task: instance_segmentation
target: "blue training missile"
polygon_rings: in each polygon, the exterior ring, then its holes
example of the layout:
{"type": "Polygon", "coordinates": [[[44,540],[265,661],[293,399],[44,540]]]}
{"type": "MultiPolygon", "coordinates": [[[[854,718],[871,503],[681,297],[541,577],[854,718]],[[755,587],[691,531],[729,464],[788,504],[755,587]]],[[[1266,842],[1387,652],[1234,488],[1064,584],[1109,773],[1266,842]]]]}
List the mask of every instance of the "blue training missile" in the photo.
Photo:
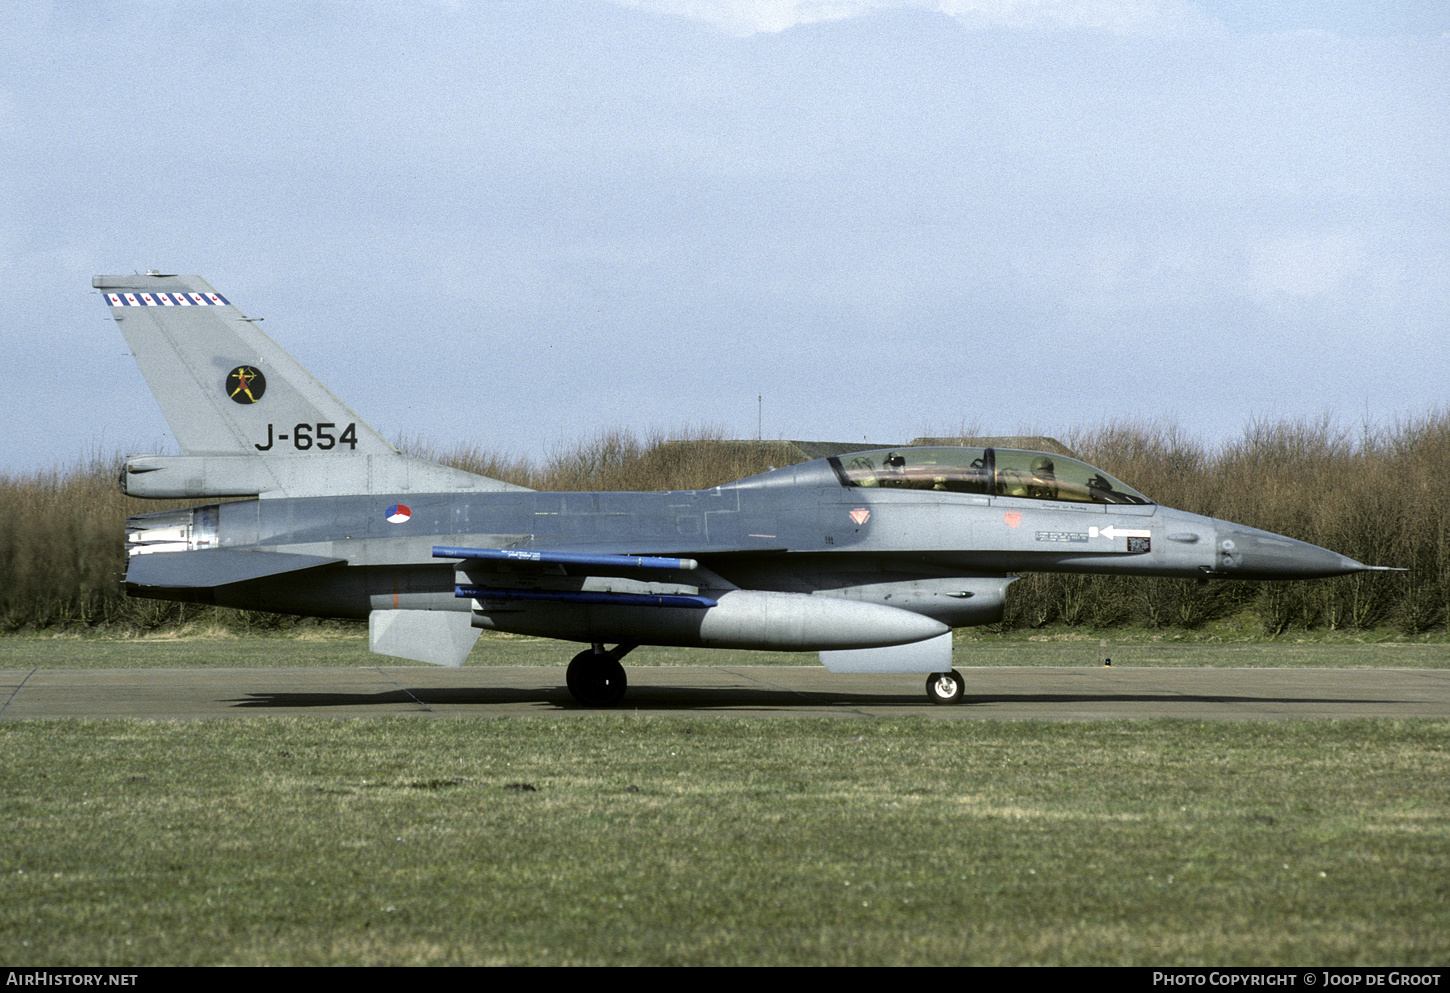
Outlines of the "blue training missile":
{"type": "Polygon", "coordinates": [[[709,597],[681,594],[651,594],[593,591],[505,589],[470,585],[459,585],[455,587],[455,597],[492,601],[552,602],[610,606],[641,606],[704,609],[715,607],[718,601],[709,597]]]}
{"type": "Polygon", "coordinates": [[[484,549],[448,546],[433,546],[432,557],[519,562],[526,563],[601,566],[611,568],[650,568],[683,571],[692,571],[699,567],[695,559],[665,557],[540,551],[521,549],[484,549]]]}

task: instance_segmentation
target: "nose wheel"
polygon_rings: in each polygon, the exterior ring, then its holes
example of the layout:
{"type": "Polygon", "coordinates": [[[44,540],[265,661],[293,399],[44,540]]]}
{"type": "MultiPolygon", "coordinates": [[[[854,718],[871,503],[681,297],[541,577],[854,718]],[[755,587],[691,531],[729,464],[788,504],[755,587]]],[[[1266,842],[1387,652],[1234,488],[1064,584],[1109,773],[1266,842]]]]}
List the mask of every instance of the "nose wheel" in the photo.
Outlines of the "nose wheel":
{"type": "Polygon", "coordinates": [[[963,677],[954,669],[948,672],[931,674],[926,681],[926,692],[932,703],[940,705],[951,705],[960,702],[963,695],[965,686],[963,677]]]}
{"type": "Polygon", "coordinates": [[[618,645],[614,651],[604,651],[602,645],[577,654],[569,664],[566,674],[566,684],[571,694],[577,702],[586,707],[611,707],[621,702],[627,689],[627,680],[624,669],[619,660],[635,646],[618,645]]]}

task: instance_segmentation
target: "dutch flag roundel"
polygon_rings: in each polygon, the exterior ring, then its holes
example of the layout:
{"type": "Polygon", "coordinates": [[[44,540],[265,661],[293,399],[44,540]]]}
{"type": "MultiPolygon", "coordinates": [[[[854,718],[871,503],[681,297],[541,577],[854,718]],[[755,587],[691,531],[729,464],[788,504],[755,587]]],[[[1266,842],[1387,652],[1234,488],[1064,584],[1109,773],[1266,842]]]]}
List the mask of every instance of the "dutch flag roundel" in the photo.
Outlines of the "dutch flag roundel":
{"type": "Polygon", "coordinates": [[[411,517],[411,512],[410,508],[402,504],[396,504],[388,507],[386,514],[387,521],[394,524],[402,523],[408,521],[411,517]]]}

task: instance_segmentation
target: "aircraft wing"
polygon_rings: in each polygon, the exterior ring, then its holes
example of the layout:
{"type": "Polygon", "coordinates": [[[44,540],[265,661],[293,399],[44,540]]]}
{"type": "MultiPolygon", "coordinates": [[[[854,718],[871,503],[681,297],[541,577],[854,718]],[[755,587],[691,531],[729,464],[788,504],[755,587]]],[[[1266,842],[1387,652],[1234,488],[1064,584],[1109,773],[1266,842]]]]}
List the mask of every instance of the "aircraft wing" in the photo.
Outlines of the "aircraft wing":
{"type": "Polygon", "coordinates": [[[605,606],[650,606],[666,608],[701,609],[717,606],[718,600],[702,594],[698,585],[639,578],[653,574],[679,579],[681,574],[697,572],[699,565],[696,559],[574,551],[433,546],[434,558],[457,559],[455,596],[498,607],[516,603],[569,603],[605,606]]]}
{"type": "Polygon", "coordinates": [[[795,592],[741,589],[690,558],[577,551],[434,546],[434,557],[457,560],[455,597],[472,599],[475,615],[488,618],[488,625],[510,630],[509,614],[545,606],[573,613],[575,628],[567,637],[596,643],[618,641],[615,657],[628,652],[643,631],[659,644],[719,643],[766,649],[821,650],[821,661],[834,671],[938,672],[950,667],[951,639],[949,627],[938,620],[882,604],[795,592]],[[633,618],[622,626],[614,626],[625,611],[633,618]]]}

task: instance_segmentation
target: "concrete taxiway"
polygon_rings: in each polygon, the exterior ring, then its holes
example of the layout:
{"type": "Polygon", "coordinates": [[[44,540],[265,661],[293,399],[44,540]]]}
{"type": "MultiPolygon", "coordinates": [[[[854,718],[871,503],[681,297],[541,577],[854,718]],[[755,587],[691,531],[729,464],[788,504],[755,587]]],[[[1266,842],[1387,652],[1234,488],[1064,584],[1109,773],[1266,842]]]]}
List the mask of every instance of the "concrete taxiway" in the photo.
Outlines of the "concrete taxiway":
{"type": "MultiPolygon", "coordinates": [[[[1450,718],[1450,669],[965,668],[967,692],[961,705],[942,707],[927,702],[923,677],[895,675],[835,675],[822,668],[777,666],[703,667],[638,667],[629,671],[630,689],[618,711],[663,715],[869,718],[915,716],[937,719],[1013,719],[1092,720],[1165,717],[1195,719],[1450,718]]],[[[565,688],[563,667],[468,667],[459,669],[380,667],[203,669],[37,669],[0,671],[0,719],[119,717],[163,720],[284,715],[326,717],[418,716],[439,718],[568,717],[599,713],[576,705],[565,688]]]]}

